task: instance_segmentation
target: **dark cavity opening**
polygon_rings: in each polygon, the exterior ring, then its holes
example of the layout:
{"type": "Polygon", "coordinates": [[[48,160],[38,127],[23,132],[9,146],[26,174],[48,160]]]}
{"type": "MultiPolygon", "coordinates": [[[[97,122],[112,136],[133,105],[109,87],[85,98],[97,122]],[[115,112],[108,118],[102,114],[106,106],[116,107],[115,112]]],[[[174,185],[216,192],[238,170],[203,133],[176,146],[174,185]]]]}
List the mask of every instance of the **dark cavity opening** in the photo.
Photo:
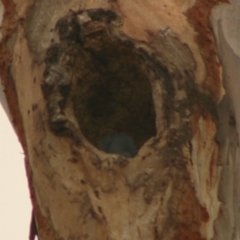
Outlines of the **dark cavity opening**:
{"type": "Polygon", "coordinates": [[[127,40],[126,41],[114,38],[110,36],[105,31],[100,31],[85,37],[85,40],[79,50],[79,55],[76,62],[75,84],[73,91],[73,102],[75,114],[79,123],[81,130],[86,138],[97,147],[100,141],[108,135],[116,133],[123,133],[132,138],[137,148],[141,147],[143,143],[151,137],[156,135],[155,116],[155,112],[153,103],[151,85],[149,79],[148,68],[143,56],[139,54],[133,43],[127,40]]]}

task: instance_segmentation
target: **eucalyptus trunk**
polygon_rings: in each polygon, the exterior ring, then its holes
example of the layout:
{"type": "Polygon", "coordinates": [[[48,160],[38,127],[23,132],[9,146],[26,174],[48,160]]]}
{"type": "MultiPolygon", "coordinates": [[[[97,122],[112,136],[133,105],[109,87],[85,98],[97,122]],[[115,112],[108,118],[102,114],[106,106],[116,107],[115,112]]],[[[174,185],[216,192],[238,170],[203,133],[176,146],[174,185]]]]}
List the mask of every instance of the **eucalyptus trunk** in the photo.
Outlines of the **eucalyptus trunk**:
{"type": "MultiPolygon", "coordinates": [[[[237,1],[231,5],[215,0],[190,1],[160,0],[95,0],[24,0],[2,0],[4,11],[2,27],[0,70],[2,87],[1,102],[7,101],[6,108],[25,152],[27,173],[37,231],[41,240],[75,239],[102,240],[166,240],[239,239],[239,210],[240,198],[238,185],[240,173],[238,136],[237,131],[240,113],[237,110],[238,97],[234,87],[237,82],[239,63],[236,37],[228,33],[228,27],[237,31],[230,19],[237,19],[237,1]],[[111,136],[125,136],[135,147],[131,155],[118,151],[108,151],[100,144],[111,136]]],[[[30,240],[34,238],[35,233],[32,225],[30,240]]]]}

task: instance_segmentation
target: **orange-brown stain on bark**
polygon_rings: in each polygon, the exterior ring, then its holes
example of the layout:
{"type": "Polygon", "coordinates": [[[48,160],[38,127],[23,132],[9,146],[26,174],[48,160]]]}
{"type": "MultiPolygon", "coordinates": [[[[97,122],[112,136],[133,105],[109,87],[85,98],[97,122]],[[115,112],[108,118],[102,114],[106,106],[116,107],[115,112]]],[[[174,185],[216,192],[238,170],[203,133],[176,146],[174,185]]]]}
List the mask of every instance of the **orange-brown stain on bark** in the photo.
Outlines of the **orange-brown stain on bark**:
{"type": "Polygon", "coordinates": [[[202,207],[201,210],[202,221],[206,223],[207,222],[209,221],[209,215],[206,209],[207,208],[202,207]]]}
{"type": "Polygon", "coordinates": [[[37,218],[38,234],[40,233],[40,237],[39,235],[38,238],[41,237],[41,239],[54,240],[58,239],[57,235],[52,229],[54,228],[50,227],[50,223],[48,219],[42,215],[40,210],[38,206],[36,206],[38,205],[33,203],[34,207],[34,212],[35,218],[37,218]]]}
{"type": "MultiPolygon", "coordinates": [[[[169,211],[170,215],[169,220],[169,229],[174,232],[174,237],[170,239],[187,240],[185,239],[194,240],[202,240],[204,239],[200,232],[200,226],[208,220],[208,215],[205,209],[201,205],[198,198],[194,187],[189,175],[188,171],[182,170],[184,171],[179,171],[179,168],[176,172],[175,180],[173,184],[173,189],[172,196],[168,206],[169,211]]],[[[164,233],[166,234],[167,229],[164,233]]]]}
{"type": "Polygon", "coordinates": [[[10,51],[7,47],[7,42],[12,36],[17,25],[16,12],[15,5],[12,1],[6,0],[2,1],[5,10],[4,14],[1,29],[2,27],[2,39],[0,45],[0,75],[5,94],[8,104],[12,119],[12,123],[16,131],[21,143],[24,150],[26,150],[26,145],[23,126],[22,120],[18,105],[17,93],[15,88],[15,84],[13,79],[11,75],[11,71],[12,55],[10,51]]]}
{"type": "Polygon", "coordinates": [[[178,239],[181,240],[204,240],[201,236],[199,232],[190,232],[183,228],[180,228],[179,232],[179,236],[180,235],[178,239]]]}
{"type": "MultiPolygon", "coordinates": [[[[26,172],[28,176],[29,183],[29,187],[31,199],[34,207],[34,212],[37,216],[38,222],[38,226],[41,228],[45,227],[46,231],[43,232],[49,233],[49,227],[45,219],[41,214],[36,204],[34,191],[31,182],[32,176],[27,156],[27,150],[26,139],[21,115],[19,107],[17,93],[14,80],[11,74],[12,54],[12,49],[8,48],[8,42],[13,36],[16,30],[17,25],[18,21],[17,16],[15,3],[11,0],[2,0],[3,5],[5,10],[2,23],[2,38],[0,44],[0,74],[1,80],[8,105],[9,110],[11,114],[11,121],[13,125],[23,149],[25,156],[25,162],[26,172]]],[[[56,239],[56,238],[50,237],[50,233],[47,237],[42,239],[56,239]]]]}
{"type": "Polygon", "coordinates": [[[224,2],[229,2],[226,0],[198,0],[194,6],[190,9],[186,13],[188,20],[194,27],[197,33],[196,40],[199,45],[200,51],[205,63],[207,74],[203,86],[205,88],[214,96],[215,100],[219,100],[222,94],[222,89],[220,75],[220,65],[217,59],[216,44],[212,32],[209,19],[212,8],[218,4],[224,2]]]}

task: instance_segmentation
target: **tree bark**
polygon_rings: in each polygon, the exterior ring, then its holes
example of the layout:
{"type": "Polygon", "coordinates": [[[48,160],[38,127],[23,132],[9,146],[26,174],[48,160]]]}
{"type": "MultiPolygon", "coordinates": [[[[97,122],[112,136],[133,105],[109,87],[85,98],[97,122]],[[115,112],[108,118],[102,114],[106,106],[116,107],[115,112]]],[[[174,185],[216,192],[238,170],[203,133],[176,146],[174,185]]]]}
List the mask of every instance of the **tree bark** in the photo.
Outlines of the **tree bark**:
{"type": "Polygon", "coordinates": [[[238,166],[239,147],[235,121],[236,107],[223,88],[222,78],[228,74],[227,62],[223,62],[228,51],[218,24],[221,18],[218,5],[225,1],[209,0],[196,1],[104,0],[61,1],[57,0],[1,0],[5,10],[2,25],[0,75],[12,122],[22,144],[26,157],[26,167],[36,223],[40,239],[102,239],[122,240],[159,239],[197,240],[208,239],[239,239],[239,197],[238,182],[240,170],[238,166]],[[107,135],[123,133],[132,138],[138,150],[137,155],[130,158],[123,154],[110,154],[99,149],[99,142],[107,135]],[[224,65],[225,69],[223,76],[217,53],[218,49],[224,65]],[[212,24],[216,38],[216,43],[209,21],[213,7],[212,24]]]}

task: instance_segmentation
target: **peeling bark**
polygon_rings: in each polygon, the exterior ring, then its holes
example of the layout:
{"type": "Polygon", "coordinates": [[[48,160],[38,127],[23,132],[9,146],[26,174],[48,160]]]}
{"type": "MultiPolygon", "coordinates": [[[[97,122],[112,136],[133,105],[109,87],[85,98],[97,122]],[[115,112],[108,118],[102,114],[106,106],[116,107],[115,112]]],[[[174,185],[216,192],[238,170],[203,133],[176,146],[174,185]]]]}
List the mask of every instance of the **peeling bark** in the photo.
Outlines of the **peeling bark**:
{"type": "MultiPolygon", "coordinates": [[[[231,114],[221,118],[229,104],[226,97],[222,99],[224,92],[221,80],[221,69],[216,52],[214,38],[208,25],[207,18],[212,8],[218,1],[203,2],[181,1],[124,1],[72,1],[62,2],[38,0],[40,1],[15,1],[11,4],[3,2],[6,10],[3,22],[4,29],[1,44],[1,76],[11,114],[17,120],[13,123],[25,150],[28,175],[38,232],[41,239],[126,239],[188,239],[195,240],[216,238],[221,232],[220,225],[225,194],[219,191],[219,186],[226,183],[226,170],[220,166],[225,160],[225,143],[222,136],[229,134],[228,123],[231,114]],[[124,133],[131,137],[138,149],[138,154],[131,159],[119,154],[109,154],[98,149],[99,141],[111,133],[124,133]],[[12,16],[17,16],[14,22],[12,16]]],[[[232,150],[239,149],[237,145],[232,150]]]]}

